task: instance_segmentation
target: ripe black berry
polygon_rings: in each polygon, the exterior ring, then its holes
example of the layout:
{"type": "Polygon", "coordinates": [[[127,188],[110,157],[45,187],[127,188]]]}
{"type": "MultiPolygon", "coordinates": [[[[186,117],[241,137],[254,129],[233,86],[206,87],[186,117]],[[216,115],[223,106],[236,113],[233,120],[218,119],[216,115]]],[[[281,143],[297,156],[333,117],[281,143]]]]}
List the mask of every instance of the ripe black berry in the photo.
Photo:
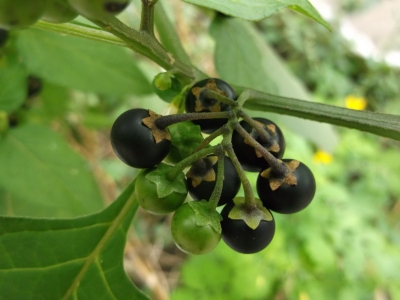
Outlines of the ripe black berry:
{"type": "MultiPolygon", "coordinates": [[[[190,194],[194,200],[209,200],[212,194],[216,184],[216,177],[218,173],[218,156],[209,156],[195,162],[187,174],[187,183],[190,194]]],[[[218,206],[224,205],[233,199],[239,191],[241,182],[239,177],[229,157],[224,156],[224,179],[222,192],[218,204],[218,206]]]]}
{"type": "MultiPolygon", "coordinates": [[[[192,86],[186,96],[185,106],[186,112],[190,113],[195,112],[218,112],[227,111],[231,109],[230,105],[218,102],[216,99],[205,97],[203,92],[206,88],[213,90],[226,97],[235,100],[237,99],[237,95],[231,86],[224,81],[216,78],[209,79],[205,79],[198,82],[192,86]]],[[[201,127],[202,132],[207,133],[211,133],[222,126],[227,123],[227,119],[206,119],[202,120],[196,120],[192,122],[201,127]]]]}
{"type": "Polygon", "coordinates": [[[227,245],[234,250],[241,253],[248,254],[259,252],[269,245],[273,238],[275,231],[275,220],[273,219],[270,221],[261,220],[260,223],[256,229],[251,228],[242,220],[235,220],[228,217],[229,213],[234,206],[232,201],[225,206],[221,212],[223,219],[221,222],[222,232],[222,238],[227,245]]]}
{"type": "Polygon", "coordinates": [[[168,154],[170,147],[170,138],[168,129],[160,131],[150,129],[148,124],[152,124],[156,115],[149,110],[137,108],[126,111],[117,118],[112,127],[111,132],[111,143],[116,154],[122,161],[131,166],[137,168],[150,168],[160,163],[168,154]]]}
{"type": "MultiPolygon", "coordinates": [[[[251,136],[265,148],[270,151],[271,154],[277,158],[282,158],[286,144],[283,134],[279,127],[273,122],[264,118],[254,118],[254,120],[260,123],[270,136],[269,140],[262,140],[256,130],[249,124],[243,120],[240,124],[251,136]]],[[[234,131],[232,137],[232,145],[236,155],[244,170],[255,172],[259,172],[261,170],[269,167],[268,163],[256,149],[246,143],[245,139],[236,131],[234,131]]]]}
{"type": "Polygon", "coordinates": [[[274,190],[271,187],[271,181],[272,185],[284,179],[279,174],[275,174],[271,169],[260,172],[257,179],[257,191],[260,199],[265,207],[273,211],[284,214],[288,214],[297,212],[305,208],[312,200],[314,196],[316,188],[316,184],[315,179],[310,169],[302,163],[291,159],[284,159],[283,162],[287,164],[292,170],[292,176],[286,177],[281,185],[274,190]],[[294,179],[295,184],[292,183],[294,179]]]}

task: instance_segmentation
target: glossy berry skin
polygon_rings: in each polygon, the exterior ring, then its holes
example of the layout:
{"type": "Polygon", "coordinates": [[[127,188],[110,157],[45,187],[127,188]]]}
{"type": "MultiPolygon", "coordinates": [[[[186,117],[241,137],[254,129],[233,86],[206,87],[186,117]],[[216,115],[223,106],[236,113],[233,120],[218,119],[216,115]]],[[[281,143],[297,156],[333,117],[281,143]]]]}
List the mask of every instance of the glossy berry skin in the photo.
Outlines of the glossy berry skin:
{"type": "Polygon", "coordinates": [[[67,2],[67,0],[47,0],[47,5],[43,15],[42,15],[41,19],[47,22],[56,23],[65,23],[70,21],[76,18],[78,15],[67,2]]]}
{"type": "Polygon", "coordinates": [[[147,126],[142,123],[142,119],[149,117],[149,112],[145,109],[137,108],[126,111],[117,118],[112,127],[111,132],[111,142],[115,153],[123,162],[135,168],[150,168],[160,163],[168,154],[170,147],[170,141],[164,138],[160,143],[156,143],[151,131],[147,126]]]}
{"type": "MultiPolygon", "coordinates": [[[[181,206],[185,200],[187,195],[187,189],[185,193],[179,193],[175,191],[165,197],[159,198],[157,194],[156,184],[146,178],[147,174],[156,169],[156,167],[146,169],[141,171],[136,178],[135,189],[135,193],[137,197],[139,205],[145,210],[153,214],[160,215],[164,215],[173,212],[181,206]]],[[[184,181],[184,176],[182,172],[182,176],[181,180],[184,181]]],[[[167,166],[171,168],[173,166],[167,166]]]]}
{"type": "Polygon", "coordinates": [[[209,252],[215,248],[221,239],[221,233],[216,232],[210,225],[200,226],[196,224],[195,212],[188,203],[183,203],[175,212],[171,221],[171,233],[175,243],[181,250],[187,253],[199,255],[209,252]]]}
{"type": "MultiPolygon", "coordinates": [[[[208,98],[200,94],[199,100],[203,103],[204,108],[200,110],[196,110],[196,100],[198,100],[195,94],[193,94],[193,88],[204,88],[210,79],[209,78],[200,81],[193,85],[189,90],[186,96],[185,102],[185,106],[186,112],[190,113],[197,112],[210,112],[217,103],[215,99],[208,98]]],[[[211,133],[227,123],[227,118],[221,119],[214,119],[194,120],[193,123],[200,126],[202,132],[207,133],[211,133]]],[[[237,95],[231,86],[227,83],[221,79],[213,78],[216,84],[217,89],[225,93],[226,93],[225,97],[235,100],[237,99],[237,95]]],[[[219,103],[220,107],[219,111],[227,111],[231,109],[230,105],[223,103],[219,103]]]]}
{"type": "MultiPolygon", "coordinates": [[[[311,171],[307,166],[300,162],[299,166],[293,171],[293,175],[297,178],[297,185],[290,185],[284,182],[280,187],[273,191],[270,186],[270,180],[262,176],[261,175],[261,171],[258,176],[256,185],[259,197],[265,207],[273,211],[284,214],[290,214],[300,211],[309,205],[315,195],[316,187],[315,179],[311,171]]],[[[293,159],[284,159],[283,162],[289,162],[293,159]]]]}
{"type": "Polygon", "coordinates": [[[7,30],[3,29],[0,28],[0,48],[4,46],[8,39],[8,37],[9,35],[7,30]]]}
{"type": "Polygon", "coordinates": [[[130,0],[68,0],[70,5],[79,13],[84,16],[91,19],[100,19],[104,17],[115,15],[123,11],[129,4],[130,0]]]}
{"type": "Polygon", "coordinates": [[[272,240],[275,232],[275,220],[268,221],[262,220],[257,228],[253,230],[242,220],[233,220],[228,217],[229,213],[234,206],[234,202],[229,202],[222,210],[220,215],[224,218],[221,222],[222,232],[222,238],[229,247],[238,252],[245,254],[250,254],[258,252],[262,250],[268,246],[272,240]]]}
{"type": "MultiPolygon", "coordinates": [[[[234,131],[232,137],[232,145],[236,155],[244,170],[254,172],[258,172],[269,167],[268,162],[262,157],[258,157],[254,148],[251,146],[245,143],[244,138],[236,131],[234,131]]],[[[273,156],[280,159],[283,155],[286,145],[284,137],[282,132],[278,126],[273,122],[267,119],[263,118],[252,118],[256,121],[260,122],[265,125],[264,127],[270,135],[272,139],[266,142],[262,142],[257,132],[253,127],[243,120],[240,124],[252,137],[268,150],[272,145],[274,141],[279,145],[279,151],[277,152],[269,151],[273,156]],[[275,133],[265,126],[275,125],[275,133]]]]}
{"type": "MultiPolygon", "coordinates": [[[[239,191],[241,183],[240,179],[232,163],[230,158],[225,156],[224,159],[224,178],[223,187],[220,199],[219,198],[218,206],[224,205],[233,199],[239,191]]],[[[187,178],[187,183],[189,192],[193,199],[198,201],[203,199],[208,201],[212,194],[216,184],[216,181],[208,181],[202,180],[200,184],[195,187],[193,185],[192,178],[187,178]]],[[[213,168],[216,177],[218,173],[218,163],[216,163],[212,166],[208,165],[204,160],[207,160],[207,157],[202,160],[201,166],[193,165],[191,169],[194,173],[204,174],[208,169],[213,168]]]]}
{"type": "Polygon", "coordinates": [[[0,28],[8,30],[21,29],[27,28],[35,23],[41,17],[44,12],[46,5],[47,0],[34,0],[36,1],[28,0],[0,0],[0,28]]]}

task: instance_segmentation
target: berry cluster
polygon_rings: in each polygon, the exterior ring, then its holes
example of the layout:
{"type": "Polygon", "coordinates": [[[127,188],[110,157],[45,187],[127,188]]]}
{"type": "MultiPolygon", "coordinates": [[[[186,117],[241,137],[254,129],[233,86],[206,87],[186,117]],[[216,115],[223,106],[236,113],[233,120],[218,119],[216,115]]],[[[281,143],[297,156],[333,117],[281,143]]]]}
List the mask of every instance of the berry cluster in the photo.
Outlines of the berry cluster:
{"type": "MultiPolygon", "coordinates": [[[[207,253],[215,247],[222,238],[229,247],[238,252],[245,253],[255,253],[265,248],[272,240],[275,230],[275,221],[270,211],[286,214],[295,213],[305,208],[313,199],[316,188],[314,176],[307,166],[295,159],[282,159],[285,149],[285,141],[282,131],[275,123],[264,118],[251,118],[241,109],[246,98],[237,96],[232,87],[220,79],[212,78],[199,81],[188,89],[184,97],[186,113],[164,116],[142,108],[128,110],[118,117],[111,130],[111,142],[114,150],[118,157],[127,164],[135,168],[143,168],[136,179],[135,193],[141,207],[154,214],[167,214],[175,211],[171,223],[171,230],[173,238],[178,247],[187,253],[198,254],[207,253]],[[256,186],[259,199],[255,198],[244,170],[258,173],[256,186]],[[222,141],[214,146],[209,143],[222,134],[222,141]],[[242,183],[245,197],[236,197],[242,183]],[[194,200],[184,203],[188,192],[194,200]],[[224,206],[220,215],[216,210],[216,206],[224,206]],[[177,163],[172,166],[162,160],[177,163]],[[200,131],[209,135],[204,138],[200,131]],[[185,175],[182,170],[189,167],[185,175]],[[173,152],[173,159],[168,159],[173,152]]],[[[172,85],[170,80],[164,89],[163,80],[158,77],[155,86],[162,86],[165,91],[172,85]]]]}
{"type": "Polygon", "coordinates": [[[123,11],[129,4],[131,0],[34,0],[0,0],[0,28],[6,30],[10,30],[27,28],[35,23],[40,19],[53,23],[63,23],[68,22],[76,18],[80,14],[89,19],[96,20],[117,14],[123,11]]]}

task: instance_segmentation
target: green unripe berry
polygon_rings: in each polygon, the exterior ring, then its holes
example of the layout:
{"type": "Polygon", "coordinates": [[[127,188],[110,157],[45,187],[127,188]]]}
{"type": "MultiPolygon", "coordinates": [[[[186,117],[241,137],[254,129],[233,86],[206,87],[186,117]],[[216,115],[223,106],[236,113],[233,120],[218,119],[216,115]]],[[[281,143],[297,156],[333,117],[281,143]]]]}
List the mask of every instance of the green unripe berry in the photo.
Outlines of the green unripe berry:
{"type": "Polygon", "coordinates": [[[79,13],[84,16],[90,19],[100,19],[108,16],[115,15],[123,11],[129,4],[130,0],[68,0],[70,5],[79,13]]]}
{"type": "Polygon", "coordinates": [[[47,0],[48,2],[45,10],[43,15],[41,19],[47,22],[56,23],[65,23],[70,21],[76,18],[79,15],[73,9],[67,2],[67,0],[47,0]]]}
{"type": "Polygon", "coordinates": [[[0,28],[8,30],[17,29],[21,29],[26,28],[34,24],[43,14],[46,7],[46,0],[34,0],[36,1],[28,0],[0,0],[0,28]]]}

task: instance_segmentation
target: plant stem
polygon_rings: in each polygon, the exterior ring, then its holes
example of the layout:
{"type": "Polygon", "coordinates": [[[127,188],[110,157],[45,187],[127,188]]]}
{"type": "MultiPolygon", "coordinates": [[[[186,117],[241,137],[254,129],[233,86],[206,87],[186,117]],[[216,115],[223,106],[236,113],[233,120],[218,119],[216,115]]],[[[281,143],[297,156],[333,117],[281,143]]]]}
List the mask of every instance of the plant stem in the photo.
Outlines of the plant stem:
{"type": "Polygon", "coordinates": [[[142,0],[141,20],[140,25],[140,32],[144,32],[148,34],[150,36],[154,38],[154,13],[155,5],[157,2],[157,0],[142,0]]]}
{"type": "Polygon", "coordinates": [[[181,161],[172,168],[167,174],[167,178],[172,181],[176,179],[176,178],[184,169],[192,164],[197,160],[208,155],[214,153],[218,153],[216,152],[221,151],[222,147],[221,145],[217,145],[212,147],[206,148],[194,153],[181,161]]]}
{"type": "Polygon", "coordinates": [[[206,89],[201,93],[207,98],[209,98],[217,100],[217,101],[225,103],[233,107],[237,107],[238,105],[238,103],[232,99],[226,97],[213,90],[207,89],[206,89]]]}
{"type": "Polygon", "coordinates": [[[271,169],[280,174],[285,175],[288,171],[288,169],[286,165],[281,163],[281,161],[276,158],[266,149],[260,144],[238,123],[235,126],[235,128],[242,137],[244,137],[251,146],[257,149],[268,163],[270,165],[271,169]]]}
{"type": "Polygon", "coordinates": [[[228,126],[225,124],[215,131],[202,141],[195,151],[198,151],[204,148],[208,145],[216,138],[222,134],[224,134],[229,131],[228,126]]]}
{"type": "Polygon", "coordinates": [[[224,161],[225,157],[223,149],[221,147],[221,150],[223,150],[218,153],[218,158],[217,173],[216,184],[213,191],[211,196],[210,197],[209,202],[213,209],[214,211],[218,204],[219,200],[221,196],[223,188],[224,174],[224,161]]]}
{"type": "Polygon", "coordinates": [[[244,190],[246,204],[250,206],[255,207],[256,203],[252,189],[252,187],[243,169],[242,168],[232,147],[232,145],[226,145],[224,148],[227,152],[231,160],[240,179],[244,190]]]}
{"type": "Polygon", "coordinates": [[[194,79],[196,70],[191,66],[186,64],[181,61],[174,58],[156,39],[145,32],[140,32],[130,27],[123,23],[115,17],[106,17],[101,20],[91,20],[97,25],[116,36],[125,42],[127,46],[136,52],[141,54],[147,57],[162,67],[167,70],[174,69],[178,70],[178,74],[187,78],[194,79]]]}
{"type": "Polygon", "coordinates": [[[229,111],[225,111],[227,112],[211,112],[191,113],[187,113],[170,115],[162,116],[158,118],[155,120],[155,124],[158,128],[163,129],[173,124],[185,121],[199,120],[204,119],[213,119],[226,118],[230,118],[231,114],[233,114],[229,111]]]}
{"type": "Polygon", "coordinates": [[[270,134],[264,129],[263,125],[256,121],[244,112],[245,111],[240,110],[238,113],[238,116],[242,118],[250,125],[256,130],[262,142],[267,142],[272,139],[271,138],[270,134]]]}

